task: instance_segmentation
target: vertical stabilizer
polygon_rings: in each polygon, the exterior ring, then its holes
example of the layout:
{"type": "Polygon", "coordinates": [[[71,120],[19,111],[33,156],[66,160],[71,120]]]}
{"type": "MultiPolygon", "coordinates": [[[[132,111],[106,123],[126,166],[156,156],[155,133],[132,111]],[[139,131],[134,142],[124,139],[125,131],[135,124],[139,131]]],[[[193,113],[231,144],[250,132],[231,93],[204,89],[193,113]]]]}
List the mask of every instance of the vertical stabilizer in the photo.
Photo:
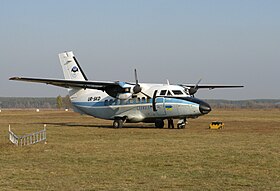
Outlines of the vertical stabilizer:
{"type": "Polygon", "coordinates": [[[59,54],[59,58],[63,71],[65,79],[68,79],[80,81],[86,81],[88,80],[85,74],[79,64],[74,55],[72,51],[68,52],[61,53],[59,54]]]}

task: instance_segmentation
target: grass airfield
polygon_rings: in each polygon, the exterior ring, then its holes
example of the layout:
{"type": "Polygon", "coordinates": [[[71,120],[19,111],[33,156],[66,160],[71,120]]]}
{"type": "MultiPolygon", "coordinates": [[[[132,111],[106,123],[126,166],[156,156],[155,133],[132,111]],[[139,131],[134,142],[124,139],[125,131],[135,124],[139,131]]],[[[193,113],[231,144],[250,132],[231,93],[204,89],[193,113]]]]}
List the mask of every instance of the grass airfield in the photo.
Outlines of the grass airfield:
{"type": "Polygon", "coordinates": [[[222,110],[216,109],[209,114],[194,120],[190,120],[186,129],[155,129],[152,124],[127,124],[121,129],[111,129],[112,122],[81,115],[72,112],[43,110],[37,113],[33,110],[3,110],[0,114],[0,190],[280,190],[280,110],[222,110]],[[11,128],[16,134],[21,135],[43,129],[43,124],[47,124],[47,144],[41,143],[32,146],[18,147],[8,142],[8,124],[11,124],[11,128]],[[225,128],[221,130],[208,130],[208,124],[214,120],[222,120],[225,124],[225,128]]]}

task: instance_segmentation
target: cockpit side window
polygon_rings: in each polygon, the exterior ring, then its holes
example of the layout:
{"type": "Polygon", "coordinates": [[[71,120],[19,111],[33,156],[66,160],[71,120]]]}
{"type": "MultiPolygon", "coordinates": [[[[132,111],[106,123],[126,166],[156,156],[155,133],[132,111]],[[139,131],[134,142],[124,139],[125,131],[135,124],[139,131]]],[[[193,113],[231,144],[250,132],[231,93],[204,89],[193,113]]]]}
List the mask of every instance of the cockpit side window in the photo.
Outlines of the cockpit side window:
{"type": "Polygon", "coordinates": [[[189,89],[186,88],[184,91],[188,96],[189,94],[189,89]]]}
{"type": "Polygon", "coordinates": [[[173,90],[171,91],[175,94],[173,95],[183,95],[183,92],[180,90],[173,90]]]}
{"type": "Polygon", "coordinates": [[[161,90],[160,95],[164,96],[166,94],[167,90],[161,90]]]}

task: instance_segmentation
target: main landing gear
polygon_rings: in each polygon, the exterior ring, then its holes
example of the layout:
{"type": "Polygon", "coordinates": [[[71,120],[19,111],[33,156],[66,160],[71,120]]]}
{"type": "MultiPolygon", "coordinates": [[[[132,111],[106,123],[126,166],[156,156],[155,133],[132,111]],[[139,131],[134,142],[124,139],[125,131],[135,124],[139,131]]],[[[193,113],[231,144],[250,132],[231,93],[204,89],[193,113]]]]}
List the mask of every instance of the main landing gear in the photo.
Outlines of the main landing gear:
{"type": "MultiPolygon", "coordinates": [[[[126,118],[115,118],[114,122],[113,123],[113,127],[116,128],[122,128],[125,122],[126,122],[126,118]]],[[[177,129],[181,129],[185,128],[185,127],[187,123],[187,122],[186,118],[182,118],[184,119],[180,119],[177,124],[177,129]]],[[[162,119],[156,119],[155,123],[155,127],[158,128],[164,128],[164,120],[162,119]]],[[[173,119],[167,119],[168,123],[168,127],[170,130],[170,128],[174,129],[174,123],[173,119]]]]}
{"type": "Polygon", "coordinates": [[[158,128],[163,128],[164,126],[164,121],[161,119],[157,119],[155,122],[155,127],[158,128]]]}
{"type": "Polygon", "coordinates": [[[116,128],[122,128],[125,121],[125,119],[119,118],[117,119],[115,119],[113,123],[113,127],[116,128]]]}

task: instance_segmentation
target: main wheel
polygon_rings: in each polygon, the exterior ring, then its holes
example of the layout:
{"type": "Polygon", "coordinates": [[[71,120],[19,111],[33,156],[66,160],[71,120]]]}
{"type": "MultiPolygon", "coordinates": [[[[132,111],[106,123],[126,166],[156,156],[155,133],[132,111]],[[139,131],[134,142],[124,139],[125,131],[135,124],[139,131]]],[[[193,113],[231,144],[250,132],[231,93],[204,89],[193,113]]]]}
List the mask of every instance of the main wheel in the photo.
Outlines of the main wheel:
{"type": "Polygon", "coordinates": [[[122,128],[123,126],[123,120],[121,119],[117,119],[119,120],[114,120],[113,125],[114,128],[122,128]]]}
{"type": "Polygon", "coordinates": [[[155,121],[155,127],[158,128],[163,128],[164,126],[164,121],[160,119],[159,119],[155,121]]]}

